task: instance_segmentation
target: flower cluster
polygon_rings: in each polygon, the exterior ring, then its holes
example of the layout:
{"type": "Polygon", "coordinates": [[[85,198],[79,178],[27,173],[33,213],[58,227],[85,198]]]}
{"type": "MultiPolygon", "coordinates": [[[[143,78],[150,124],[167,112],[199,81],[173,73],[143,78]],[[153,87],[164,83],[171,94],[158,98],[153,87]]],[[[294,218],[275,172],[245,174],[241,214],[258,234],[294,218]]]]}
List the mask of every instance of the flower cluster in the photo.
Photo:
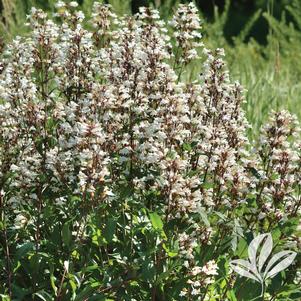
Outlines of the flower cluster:
{"type": "MultiPolygon", "coordinates": [[[[221,250],[229,250],[242,228],[271,230],[289,217],[300,216],[301,200],[299,189],[301,178],[301,156],[298,141],[299,130],[297,120],[287,112],[273,112],[269,123],[262,129],[262,139],[253,150],[246,134],[249,126],[242,110],[243,90],[239,83],[232,83],[223,59],[223,49],[210,50],[203,48],[203,63],[201,75],[193,81],[183,82],[180,75],[189,62],[197,59],[200,35],[200,22],[195,4],[180,5],[171,23],[176,43],[169,37],[167,26],[155,9],[142,8],[137,15],[119,17],[111,11],[111,6],[95,3],[91,18],[86,24],[84,14],[76,9],[77,3],[73,1],[67,4],[59,0],[55,16],[60,22],[51,21],[43,11],[33,8],[27,22],[32,29],[30,37],[17,37],[5,51],[0,63],[0,178],[1,202],[14,218],[15,228],[25,230],[29,225],[32,232],[25,240],[34,240],[37,253],[42,248],[48,234],[54,232],[68,233],[71,222],[64,221],[73,214],[70,235],[75,243],[97,246],[91,261],[111,270],[112,261],[117,263],[109,277],[106,270],[90,278],[102,277],[105,288],[99,291],[120,297],[119,292],[130,290],[130,280],[139,281],[152,290],[152,300],[160,299],[158,272],[166,273],[167,288],[177,283],[179,297],[204,300],[213,294],[218,295],[214,283],[219,274],[215,255],[221,250]],[[43,218],[50,212],[61,218],[52,228],[43,218]],[[156,239],[148,237],[151,225],[155,230],[156,239]],[[162,217],[160,221],[149,218],[155,212],[162,217]],[[245,205],[253,201],[257,204],[250,211],[245,205]],[[154,243],[150,251],[143,252],[145,245],[154,243]],[[203,251],[213,255],[202,260],[203,251]],[[178,260],[173,271],[173,258],[178,260]],[[129,264],[120,258],[131,260],[129,264]],[[140,272],[144,277],[135,277],[140,272]]],[[[72,268],[76,269],[80,261],[75,247],[70,253],[63,250],[61,255],[72,254],[72,268]]],[[[62,245],[71,244],[69,238],[62,238],[62,245]]]]}
{"type": "Polygon", "coordinates": [[[299,209],[299,197],[294,194],[297,185],[299,185],[300,163],[299,150],[300,146],[297,143],[300,131],[299,124],[295,117],[284,111],[273,112],[270,118],[270,122],[262,129],[262,136],[258,150],[261,161],[261,165],[258,169],[260,176],[260,180],[257,185],[257,200],[262,206],[261,218],[268,216],[276,222],[291,215],[295,215],[299,209]]]}
{"type": "Polygon", "coordinates": [[[170,24],[175,30],[174,35],[176,42],[176,46],[178,47],[176,56],[176,63],[181,64],[187,64],[198,57],[197,48],[203,44],[199,42],[202,36],[200,32],[201,27],[200,20],[198,15],[199,13],[193,2],[190,2],[188,5],[180,4],[170,24]]]}
{"type": "Polygon", "coordinates": [[[214,260],[212,260],[208,262],[202,267],[196,266],[192,268],[190,274],[192,277],[192,279],[188,279],[187,283],[192,286],[190,288],[186,288],[186,287],[180,292],[179,296],[182,297],[188,296],[192,296],[195,298],[199,297],[198,298],[202,295],[201,288],[206,287],[212,283],[214,282],[214,276],[219,274],[218,273],[218,267],[214,260]]]}

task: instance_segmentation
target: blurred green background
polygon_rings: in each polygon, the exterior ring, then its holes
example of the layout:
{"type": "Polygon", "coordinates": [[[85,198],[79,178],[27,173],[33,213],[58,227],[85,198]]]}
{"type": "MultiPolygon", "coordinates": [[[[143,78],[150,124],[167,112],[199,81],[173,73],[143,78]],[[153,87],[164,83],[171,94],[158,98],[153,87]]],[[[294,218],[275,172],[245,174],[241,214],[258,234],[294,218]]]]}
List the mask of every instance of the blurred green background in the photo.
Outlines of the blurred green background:
{"type": "MultiPolygon", "coordinates": [[[[239,34],[240,30],[258,10],[269,11],[275,18],[279,20],[286,6],[291,4],[295,1],[287,0],[232,0],[230,2],[229,15],[228,13],[229,20],[225,23],[224,33],[227,39],[239,34]]],[[[119,6],[118,9],[119,10],[129,6],[131,13],[136,13],[141,6],[154,6],[158,8],[162,7],[166,8],[165,13],[171,14],[178,3],[186,3],[192,1],[184,0],[180,1],[174,0],[134,0],[114,1],[106,0],[101,2],[113,4],[115,6],[119,6]]],[[[9,7],[14,7],[19,6],[25,13],[29,12],[31,6],[35,6],[43,8],[45,10],[52,10],[55,1],[49,0],[0,0],[0,10],[3,17],[5,14],[5,10],[9,7]]],[[[193,1],[198,7],[207,20],[212,22],[214,19],[214,12],[216,8],[220,11],[224,11],[227,5],[227,0],[198,0],[193,1]]],[[[269,25],[265,18],[261,16],[254,25],[250,33],[249,37],[253,37],[259,42],[263,44],[267,42],[267,36],[269,28],[269,25]]],[[[94,1],[86,0],[78,0],[77,2],[82,6],[86,6],[94,1]]],[[[6,22],[5,18],[2,17],[2,21],[6,22]]]]}
{"type": "MultiPolygon", "coordinates": [[[[196,0],[195,2],[199,9],[202,22],[202,31],[206,47],[211,48],[221,47],[225,48],[227,61],[232,79],[240,81],[246,89],[246,101],[245,108],[248,119],[252,125],[250,132],[250,137],[254,137],[272,109],[287,109],[301,117],[301,0],[196,0]]],[[[50,18],[55,10],[55,0],[0,0],[1,17],[0,22],[0,51],[14,36],[26,34],[27,30],[23,25],[32,6],[39,7],[49,12],[50,18]]],[[[191,1],[169,0],[103,0],[104,3],[110,3],[118,14],[131,14],[137,12],[140,6],[151,6],[157,8],[164,19],[170,19],[178,4],[191,1]]],[[[80,7],[86,14],[88,19],[94,0],[78,0],[80,7]]],[[[192,64],[190,72],[196,72],[192,64]]]]}

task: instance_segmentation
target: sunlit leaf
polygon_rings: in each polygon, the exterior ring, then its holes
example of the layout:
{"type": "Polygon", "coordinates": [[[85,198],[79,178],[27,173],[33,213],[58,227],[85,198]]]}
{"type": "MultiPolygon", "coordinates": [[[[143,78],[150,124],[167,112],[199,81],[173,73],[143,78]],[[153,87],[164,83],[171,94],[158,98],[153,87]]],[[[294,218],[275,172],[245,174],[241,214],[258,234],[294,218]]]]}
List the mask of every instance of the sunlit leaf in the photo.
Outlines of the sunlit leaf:
{"type": "Polygon", "coordinates": [[[158,230],[162,230],[163,228],[163,223],[160,217],[157,213],[150,213],[149,216],[150,216],[150,220],[154,229],[158,230]]]}

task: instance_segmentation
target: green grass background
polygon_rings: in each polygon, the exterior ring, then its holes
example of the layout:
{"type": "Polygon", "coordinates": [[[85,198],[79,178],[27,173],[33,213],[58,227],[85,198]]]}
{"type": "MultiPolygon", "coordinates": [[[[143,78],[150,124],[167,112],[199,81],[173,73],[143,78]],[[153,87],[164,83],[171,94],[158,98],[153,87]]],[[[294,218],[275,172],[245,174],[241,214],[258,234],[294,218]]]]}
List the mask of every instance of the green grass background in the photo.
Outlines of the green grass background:
{"type": "MultiPolygon", "coordinates": [[[[248,119],[252,126],[250,130],[250,137],[257,136],[259,128],[265,121],[269,112],[273,109],[287,109],[301,117],[301,0],[282,1],[264,0],[249,1],[239,0],[215,1],[220,6],[212,6],[211,10],[200,10],[205,45],[210,48],[223,47],[226,52],[226,58],[232,79],[240,81],[246,90],[245,95],[246,99],[245,108],[248,119]],[[247,9],[252,1],[252,11],[247,11],[247,9]]],[[[25,20],[31,6],[40,7],[48,11],[50,16],[54,11],[55,0],[0,0],[1,21],[0,26],[0,49],[15,36],[26,34],[25,20]]],[[[175,0],[107,0],[118,14],[131,13],[141,5],[149,5],[159,9],[163,18],[170,18],[179,1],[175,0]]],[[[89,16],[93,0],[80,0],[79,2],[82,10],[89,16]]],[[[187,69],[186,75],[187,79],[201,71],[201,64],[195,64],[187,69]]],[[[205,2],[199,0],[198,4],[201,9],[205,2]]]]}

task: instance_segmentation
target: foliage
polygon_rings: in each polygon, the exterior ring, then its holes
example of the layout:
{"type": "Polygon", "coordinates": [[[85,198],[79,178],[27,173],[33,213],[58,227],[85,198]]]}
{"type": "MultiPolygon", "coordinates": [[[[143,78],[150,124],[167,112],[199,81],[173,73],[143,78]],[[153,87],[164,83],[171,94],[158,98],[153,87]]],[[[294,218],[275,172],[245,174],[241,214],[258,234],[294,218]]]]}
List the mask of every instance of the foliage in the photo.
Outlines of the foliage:
{"type": "MultiPolygon", "coordinates": [[[[220,301],[251,300],[260,295],[261,287],[253,281],[242,279],[230,269],[230,260],[247,257],[248,246],[258,233],[271,233],[276,253],[287,250],[299,253],[293,264],[272,279],[266,277],[267,286],[262,295],[262,300],[300,300],[300,259],[301,161],[299,124],[296,117],[285,110],[273,111],[255,141],[248,139],[247,131],[251,131],[243,107],[244,99],[242,86],[230,78],[224,59],[224,49],[213,47],[215,42],[225,46],[230,64],[236,57],[221,33],[227,17],[226,11],[221,17],[216,11],[215,38],[210,41],[210,27],[204,31],[204,43],[214,50],[203,47],[198,11],[193,4],[179,6],[167,23],[161,19],[158,10],[144,7],[136,16],[119,16],[110,6],[95,2],[92,9],[87,5],[82,8],[91,14],[87,21],[74,0],[68,4],[60,1],[53,8],[54,16],[33,8],[27,21],[27,35],[15,38],[5,49],[0,60],[0,211],[0,279],[2,300],[201,300],[220,301]]],[[[279,22],[266,15],[273,29],[267,51],[271,51],[275,36],[282,33],[284,37],[299,33],[284,20],[282,26],[286,31],[277,31],[279,22]]],[[[253,41],[243,44],[250,26],[234,41],[235,51],[249,53],[260,47],[253,41]]],[[[265,66],[265,59],[260,55],[254,67],[265,66]]]]}

